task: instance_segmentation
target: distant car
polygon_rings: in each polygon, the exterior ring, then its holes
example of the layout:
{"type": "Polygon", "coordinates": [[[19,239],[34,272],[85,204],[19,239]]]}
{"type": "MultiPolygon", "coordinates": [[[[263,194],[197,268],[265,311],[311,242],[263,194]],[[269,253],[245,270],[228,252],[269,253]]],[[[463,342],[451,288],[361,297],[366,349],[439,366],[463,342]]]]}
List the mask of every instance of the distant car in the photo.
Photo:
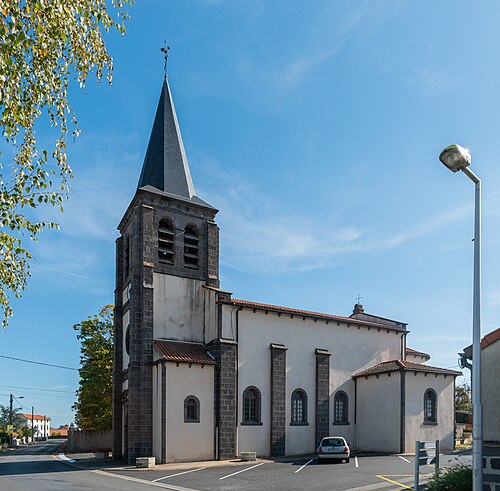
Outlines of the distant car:
{"type": "Polygon", "coordinates": [[[347,442],[343,437],[335,436],[329,436],[322,439],[319,445],[317,450],[317,454],[318,462],[320,463],[326,460],[344,460],[349,464],[350,456],[350,449],[347,442]]]}

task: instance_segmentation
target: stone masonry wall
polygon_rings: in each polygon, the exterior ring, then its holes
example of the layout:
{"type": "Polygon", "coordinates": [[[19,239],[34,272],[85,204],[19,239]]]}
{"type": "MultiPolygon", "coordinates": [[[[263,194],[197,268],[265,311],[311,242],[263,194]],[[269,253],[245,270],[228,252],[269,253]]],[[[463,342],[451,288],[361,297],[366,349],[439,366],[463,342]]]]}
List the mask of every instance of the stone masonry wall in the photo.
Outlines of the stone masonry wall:
{"type": "Polygon", "coordinates": [[[215,392],[214,404],[215,418],[214,443],[216,459],[221,460],[234,458],[236,453],[236,378],[236,365],[237,343],[231,340],[218,339],[213,341],[208,345],[208,349],[215,361],[214,394],[215,392]]]}
{"type": "Polygon", "coordinates": [[[500,442],[485,442],[483,445],[483,491],[500,491],[500,442]]]}
{"type": "Polygon", "coordinates": [[[122,377],[123,355],[123,314],[122,301],[123,279],[123,237],[119,237],[116,242],[116,277],[115,300],[114,323],[114,354],[112,408],[113,406],[112,420],[113,442],[112,444],[113,458],[119,460],[123,457],[122,452],[122,377]]]}
{"type": "Polygon", "coordinates": [[[287,348],[283,345],[271,344],[270,348],[271,352],[271,421],[270,442],[271,456],[280,457],[285,455],[286,419],[286,352],[287,348]]]}
{"type": "Polygon", "coordinates": [[[330,408],[329,404],[330,398],[330,359],[331,353],[325,350],[316,349],[316,393],[315,408],[316,416],[315,439],[315,445],[317,446],[323,437],[328,436],[329,432],[330,408]]]}

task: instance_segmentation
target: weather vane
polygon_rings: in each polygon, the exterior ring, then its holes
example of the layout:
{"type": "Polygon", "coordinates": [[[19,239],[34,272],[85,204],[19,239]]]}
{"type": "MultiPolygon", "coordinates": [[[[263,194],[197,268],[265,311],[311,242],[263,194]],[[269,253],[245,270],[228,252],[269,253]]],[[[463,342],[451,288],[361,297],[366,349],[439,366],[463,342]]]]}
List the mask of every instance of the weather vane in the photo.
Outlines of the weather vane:
{"type": "Polygon", "coordinates": [[[357,304],[360,304],[360,300],[363,298],[358,292],[357,299],[357,304]]]}
{"type": "Polygon", "coordinates": [[[166,79],[167,77],[167,64],[170,48],[167,44],[167,42],[165,39],[164,43],[164,47],[163,47],[159,49],[164,53],[164,61],[165,59],[164,66],[164,75],[166,79]]]}

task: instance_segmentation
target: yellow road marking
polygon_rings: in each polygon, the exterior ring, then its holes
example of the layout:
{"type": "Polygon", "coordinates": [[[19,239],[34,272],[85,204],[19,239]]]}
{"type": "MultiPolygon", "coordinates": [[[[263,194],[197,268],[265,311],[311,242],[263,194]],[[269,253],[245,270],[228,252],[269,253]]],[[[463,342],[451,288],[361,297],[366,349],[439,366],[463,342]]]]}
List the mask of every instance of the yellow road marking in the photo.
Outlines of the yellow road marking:
{"type": "MultiPolygon", "coordinates": [[[[389,482],[396,485],[403,487],[405,489],[413,489],[413,488],[401,483],[390,479],[384,476],[378,475],[376,475],[376,477],[389,482]]],[[[410,477],[409,475],[408,477],[410,477]]]]}

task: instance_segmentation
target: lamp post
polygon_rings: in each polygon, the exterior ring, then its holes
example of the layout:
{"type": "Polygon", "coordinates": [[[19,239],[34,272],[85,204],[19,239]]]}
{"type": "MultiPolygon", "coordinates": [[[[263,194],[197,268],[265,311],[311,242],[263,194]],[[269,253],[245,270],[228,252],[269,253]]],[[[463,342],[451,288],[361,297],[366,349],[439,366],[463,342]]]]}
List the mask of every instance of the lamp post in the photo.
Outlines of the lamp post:
{"type": "Polygon", "coordinates": [[[472,364],[472,397],[473,419],[473,491],[481,491],[482,487],[483,468],[482,459],[482,443],[483,437],[482,422],[481,387],[481,333],[480,316],[481,312],[480,305],[481,301],[480,280],[481,258],[480,244],[481,236],[481,197],[480,180],[468,167],[471,162],[471,155],[468,150],[456,144],[452,144],[444,149],[439,156],[440,161],[453,172],[461,171],[469,177],[475,184],[475,209],[474,232],[474,270],[473,293],[473,321],[472,364]]]}
{"type": "MultiPolygon", "coordinates": [[[[9,421],[9,425],[13,425],[13,401],[15,398],[13,394],[10,394],[10,402],[9,421]]],[[[10,437],[10,446],[12,449],[13,439],[13,435],[11,432],[10,437]]],[[[23,396],[19,396],[19,399],[24,398],[23,396]]]]}

